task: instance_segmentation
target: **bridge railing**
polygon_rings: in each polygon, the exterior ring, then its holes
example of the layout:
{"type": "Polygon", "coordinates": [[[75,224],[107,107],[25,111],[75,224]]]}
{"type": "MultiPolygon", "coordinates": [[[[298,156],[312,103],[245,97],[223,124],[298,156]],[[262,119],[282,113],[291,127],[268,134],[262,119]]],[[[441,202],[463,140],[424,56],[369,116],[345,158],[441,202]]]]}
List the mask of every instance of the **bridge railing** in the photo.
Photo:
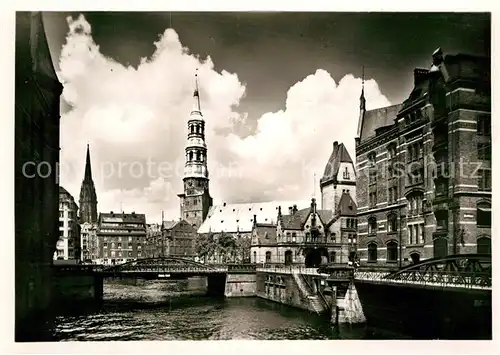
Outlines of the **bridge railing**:
{"type": "Polygon", "coordinates": [[[309,275],[318,276],[323,275],[318,273],[317,268],[309,268],[302,266],[298,265],[268,264],[259,264],[256,268],[256,272],[270,272],[277,273],[292,274],[296,274],[309,275]]]}

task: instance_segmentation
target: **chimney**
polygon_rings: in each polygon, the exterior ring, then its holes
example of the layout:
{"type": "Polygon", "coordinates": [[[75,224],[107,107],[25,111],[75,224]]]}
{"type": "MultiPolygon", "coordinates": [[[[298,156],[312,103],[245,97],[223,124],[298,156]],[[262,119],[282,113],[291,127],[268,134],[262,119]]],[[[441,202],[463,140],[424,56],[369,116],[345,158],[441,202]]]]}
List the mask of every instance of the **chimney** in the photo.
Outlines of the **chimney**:
{"type": "Polygon", "coordinates": [[[333,150],[335,156],[338,150],[338,141],[335,141],[333,144],[333,150]]]}
{"type": "Polygon", "coordinates": [[[297,206],[295,203],[293,206],[293,214],[294,214],[298,211],[297,206]]]}
{"type": "Polygon", "coordinates": [[[293,215],[293,208],[291,205],[289,208],[289,215],[293,215]]]}
{"type": "Polygon", "coordinates": [[[223,205],[223,207],[226,207],[226,202],[224,202],[223,205]]]}
{"type": "Polygon", "coordinates": [[[416,86],[418,85],[425,80],[428,76],[428,70],[424,68],[415,68],[414,71],[414,85],[416,86]]]}
{"type": "Polygon", "coordinates": [[[257,221],[256,214],[254,214],[253,217],[253,226],[256,227],[257,221]]]}

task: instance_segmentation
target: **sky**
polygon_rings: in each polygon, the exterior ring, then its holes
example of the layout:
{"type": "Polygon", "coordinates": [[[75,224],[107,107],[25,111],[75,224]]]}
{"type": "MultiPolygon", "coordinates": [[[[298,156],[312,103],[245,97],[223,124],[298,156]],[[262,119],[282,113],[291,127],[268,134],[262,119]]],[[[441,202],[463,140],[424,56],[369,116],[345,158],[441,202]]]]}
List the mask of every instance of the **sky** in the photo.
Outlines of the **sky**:
{"type": "Polygon", "coordinates": [[[386,13],[138,13],[97,13],[45,13],[45,24],[55,68],[64,87],[61,109],[61,154],[60,183],[78,200],[85,162],[86,144],[90,144],[93,174],[100,212],[119,211],[145,213],[148,222],[159,222],[163,209],[166,219],[178,219],[180,210],[177,194],[182,192],[182,177],[188,117],[191,110],[195,73],[198,69],[202,113],[206,121],[210,191],[215,203],[263,202],[285,200],[307,200],[315,194],[319,198],[319,181],[335,141],[343,142],[354,160],[354,140],[358,119],[362,69],[364,65],[367,108],[371,109],[401,102],[409,95],[413,84],[413,68],[429,67],[432,52],[438,47],[451,54],[462,53],[490,55],[490,18],[488,14],[386,13]]]}

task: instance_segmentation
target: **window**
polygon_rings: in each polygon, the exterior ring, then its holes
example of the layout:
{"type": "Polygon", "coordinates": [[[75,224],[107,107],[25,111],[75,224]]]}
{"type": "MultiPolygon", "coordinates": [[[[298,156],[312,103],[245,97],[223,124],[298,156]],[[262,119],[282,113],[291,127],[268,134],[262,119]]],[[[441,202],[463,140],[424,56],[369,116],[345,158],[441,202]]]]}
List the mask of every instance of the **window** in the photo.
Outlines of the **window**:
{"type": "Polygon", "coordinates": [[[390,232],[395,232],[398,230],[397,221],[397,215],[393,213],[389,215],[388,214],[387,220],[388,226],[387,231],[390,232]]]}
{"type": "Polygon", "coordinates": [[[487,169],[480,169],[478,172],[478,190],[481,191],[491,191],[491,170],[487,169]]]}
{"type": "Polygon", "coordinates": [[[482,236],[477,239],[477,253],[480,254],[491,254],[491,238],[487,236],[482,236]]]}
{"type": "Polygon", "coordinates": [[[377,246],[375,243],[372,243],[368,244],[368,262],[377,262],[377,246]]]}
{"type": "Polygon", "coordinates": [[[266,263],[270,263],[271,261],[271,252],[269,251],[267,251],[265,255],[265,257],[266,263]]]}
{"type": "Polygon", "coordinates": [[[336,233],[332,233],[331,236],[332,243],[333,241],[335,244],[336,240],[336,233]]]}
{"type": "Polygon", "coordinates": [[[290,242],[291,240],[291,236],[290,232],[287,232],[286,235],[286,242],[290,242]]]}
{"type": "Polygon", "coordinates": [[[296,234],[294,231],[292,234],[292,242],[295,243],[296,243],[296,234]]]}
{"type": "Polygon", "coordinates": [[[122,247],[121,243],[118,243],[118,248],[122,249],[120,248],[122,247]]]}
{"type": "Polygon", "coordinates": [[[306,242],[310,241],[311,235],[308,231],[305,235],[306,242]]]}
{"type": "Polygon", "coordinates": [[[491,227],[491,205],[487,202],[482,202],[477,204],[477,226],[484,227],[491,227]]]}
{"type": "Polygon", "coordinates": [[[375,192],[370,192],[369,195],[369,199],[370,207],[376,207],[377,203],[377,193],[375,192]]]}
{"type": "Polygon", "coordinates": [[[444,257],[448,255],[448,240],[445,238],[440,237],[433,240],[434,257],[444,257]]]}
{"type": "Polygon", "coordinates": [[[370,167],[374,167],[376,164],[376,153],[374,152],[370,152],[372,153],[369,153],[367,157],[368,157],[368,166],[370,167]]]}
{"type": "Polygon", "coordinates": [[[377,170],[375,168],[371,168],[369,171],[369,184],[376,184],[377,180],[377,170]]]}
{"type": "Polygon", "coordinates": [[[253,253],[253,262],[256,263],[257,263],[257,254],[255,250],[253,253]]]}
{"type": "Polygon", "coordinates": [[[390,241],[387,245],[387,262],[396,262],[398,258],[398,252],[397,247],[398,249],[398,244],[394,241],[390,241]]]}
{"type": "Polygon", "coordinates": [[[388,153],[388,159],[393,160],[391,159],[395,159],[397,155],[396,146],[394,143],[388,146],[387,155],[388,153]]]}
{"type": "Polygon", "coordinates": [[[351,179],[350,178],[350,175],[348,169],[348,167],[345,167],[345,169],[343,173],[343,178],[347,180],[351,179]]]}
{"type": "Polygon", "coordinates": [[[393,204],[397,203],[398,196],[397,191],[397,187],[393,186],[395,187],[389,187],[388,192],[388,202],[389,204],[393,204]]]}
{"type": "Polygon", "coordinates": [[[372,217],[368,219],[368,234],[375,234],[377,231],[377,222],[375,217],[372,217]]]}
{"type": "Polygon", "coordinates": [[[443,231],[447,230],[448,226],[448,211],[446,210],[440,210],[435,213],[436,221],[436,228],[438,231],[443,230],[443,231]]]}
{"type": "Polygon", "coordinates": [[[491,143],[478,143],[477,145],[478,155],[478,159],[481,160],[491,160],[491,143]]]}
{"type": "Polygon", "coordinates": [[[330,251],[329,258],[329,262],[331,263],[335,263],[336,255],[336,254],[333,250],[331,253],[330,251]]]}
{"type": "Polygon", "coordinates": [[[413,244],[414,237],[413,236],[413,227],[412,225],[408,225],[408,230],[407,228],[408,234],[408,243],[409,245],[413,244]]]}
{"type": "Polygon", "coordinates": [[[490,136],[491,134],[491,117],[487,115],[479,115],[477,118],[477,135],[484,136],[490,136]]]}

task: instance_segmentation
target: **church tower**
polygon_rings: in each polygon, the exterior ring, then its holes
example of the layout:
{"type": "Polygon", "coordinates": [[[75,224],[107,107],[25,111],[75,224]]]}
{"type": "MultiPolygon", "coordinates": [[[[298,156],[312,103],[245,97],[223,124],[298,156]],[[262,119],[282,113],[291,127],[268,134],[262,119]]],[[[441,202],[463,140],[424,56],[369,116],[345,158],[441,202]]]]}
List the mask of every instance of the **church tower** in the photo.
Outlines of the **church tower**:
{"type": "Polygon", "coordinates": [[[92,177],[89,145],[87,143],[87,150],[85,170],[84,178],[82,182],[79,201],[80,207],[80,223],[82,224],[86,222],[91,223],[97,223],[97,199],[94,184],[92,177]]]}
{"type": "Polygon", "coordinates": [[[184,193],[178,195],[180,199],[180,208],[181,218],[185,220],[196,229],[198,229],[206,217],[213,202],[209,192],[209,182],[207,164],[207,149],[205,141],[205,122],[202,115],[200,105],[200,99],[198,87],[197,74],[195,76],[195,88],[193,96],[193,107],[188,120],[188,127],[187,144],[185,150],[185,163],[183,183],[184,183],[184,193]]]}

